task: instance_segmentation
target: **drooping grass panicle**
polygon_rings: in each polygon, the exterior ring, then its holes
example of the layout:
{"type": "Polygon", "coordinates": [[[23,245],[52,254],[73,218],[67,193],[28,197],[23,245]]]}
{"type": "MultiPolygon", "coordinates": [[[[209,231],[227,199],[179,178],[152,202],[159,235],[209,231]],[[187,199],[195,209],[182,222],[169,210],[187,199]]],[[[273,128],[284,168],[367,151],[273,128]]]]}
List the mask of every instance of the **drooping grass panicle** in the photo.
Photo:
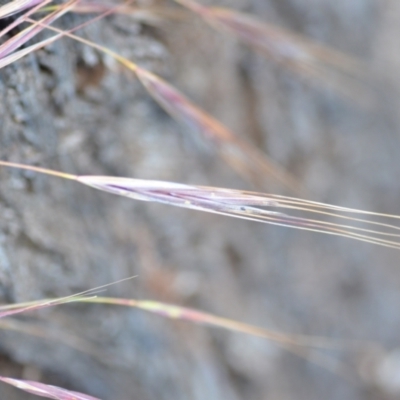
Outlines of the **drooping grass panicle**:
{"type": "MultiPolygon", "coordinates": [[[[223,188],[188,185],[170,182],[103,176],[78,176],[51,170],[3,161],[0,161],[0,165],[25,169],[74,180],[100,190],[137,200],[155,202],[196,210],[259,222],[345,237],[400,250],[399,230],[398,226],[386,222],[374,221],[349,215],[353,213],[359,216],[363,214],[362,210],[357,210],[304,200],[281,196],[223,188]],[[282,212],[278,209],[287,209],[305,213],[312,213],[317,216],[324,216],[337,218],[362,224],[361,226],[356,226],[311,218],[307,215],[290,215],[282,212]]],[[[400,218],[394,215],[365,212],[369,217],[373,215],[390,219],[400,218]]]]}
{"type": "Polygon", "coordinates": [[[2,381],[17,388],[40,397],[58,400],[101,400],[98,398],[81,393],[64,389],[56,386],[49,385],[34,381],[17,379],[1,376],[0,377],[0,381],[2,381]]]}

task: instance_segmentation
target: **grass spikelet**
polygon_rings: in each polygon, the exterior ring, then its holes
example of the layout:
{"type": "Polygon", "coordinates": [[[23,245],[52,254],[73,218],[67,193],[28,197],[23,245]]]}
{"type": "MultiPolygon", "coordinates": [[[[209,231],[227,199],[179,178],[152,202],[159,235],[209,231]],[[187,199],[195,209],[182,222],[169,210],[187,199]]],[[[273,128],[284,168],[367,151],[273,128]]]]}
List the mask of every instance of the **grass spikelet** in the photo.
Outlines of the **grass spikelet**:
{"type": "Polygon", "coordinates": [[[0,376],[0,380],[6,383],[24,391],[38,396],[40,397],[58,400],[101,400],[95,397],[73,391],[70,391],[62,388],[33,381],[24,380],[11,378],[0,376]]]}
{"type": "MultiPolygon", "coordinates": [[[[373,229],[362,228],[307,218],[288,215],[274,210],[276,208],[285,208],[338,217],[374,225],[387,227],[399,232],[399,227],[393,225],[361,219],[323,211],[310,207],[308,202],[297,199],[293,200],[281,197],[279,202],[273,197],[260,193],[210,187],[184,185],[168,182],[135,180],[137,179],[94,176],[80,176],[76,179],[82,183],[107,192],[139,200],[150,201],[218,214],[276,225],[352,238],[366,242],[399,249],[400,241],[381,239],[379,235],[387,236],[396,238],[400,237],[400,233],[377,231],[373,229]],[[374,234],[379,236],[373,236],[368,234],[374,234]],[[274,208],[272,210],[264,207],[274,208]]],[[[354,210],[355,214],[361,211],[354,210]]]]}
{"type": "Polygon", "coordinates": [[[400,219],[400,216],[370,212],[282,196],[214,187],[196,186],[170,182],[102,176],[81,176],[15,163],[0,161],[0,165],[28,170],[77,181],[88,186],[110,193],[138,200],[154,202],[238,218],[281,226],[334,235],[350,238],[369,243],[396,249],[400,249],[400,227],[387,222],[374,221],[359,217],[363,215],[373,216],[388,219],[400,219]],[[349,221],[359,225],[354,226],[310,218],[306,213],[349,221]],[[306,216],[288,215],[275,209],[286,209],[306,214],[306,216]]]}

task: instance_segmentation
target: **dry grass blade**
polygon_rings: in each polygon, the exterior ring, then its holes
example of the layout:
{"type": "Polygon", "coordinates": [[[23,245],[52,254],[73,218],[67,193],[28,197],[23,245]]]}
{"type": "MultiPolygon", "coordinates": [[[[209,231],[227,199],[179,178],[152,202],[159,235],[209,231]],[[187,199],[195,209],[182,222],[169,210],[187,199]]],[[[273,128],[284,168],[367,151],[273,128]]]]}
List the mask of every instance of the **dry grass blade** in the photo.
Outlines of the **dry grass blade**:
{"type": "Polygon", "coordinates": [[[68,12],[73,6],[77,0],[69,0],[63,7],[56,11],[45,17],[40,21],[36,22],[32,25],[22,31],[8,40],[0,46],[0,60],[4,58],[38,34],[43,28],[41,24],[50,24],[68,12]]]}
{"type": "Polygon", "coordinates": [[[45,3],[43,0],[13,0],[4,5],[0,6],[0,19],[8,17],[32,7],[45,3]]]}
{"type": "Polygon", "coordinates": [[[178,3],[194,12],[214,27],[226,31],[265,55],[269,58],[320,84],[328,84],[330,88],[347,97],[365,103],[366,89],[357,82],[360,76],[366,76],[366,66],[353,57],[314,42],[309,39],[270,24],[264,23],[249,15],[225,8],[203,6],[192,0],[174,0],[178,3]]]}
{"type": "Polygon", "coordinates": [[[374,216],[389,219],[399,219],[399,216],[369,212],[287,197],[267,194],[214,187],[195,186],[170,182],[145,180],[103,176],[79,176],[22,164],[0,161],[0,165],[34,171],[76,181],[103,191],[138,200],[156,202],[196,210],[275,225],[346,237],[369,243],[396,249],[400,249],[400,227],[386,222],[374,221],[354,216],[350,214],[374,216]],[[346,220],[359,224],[355,226],[310,218],[307,216],[289,215],[275,210],[280,208],[287,209],[303,213],[312,213],[316,215],[346,220]]]}
{"type": "MultiPolygon", "coordinates": [[[[183,320],[199,324],[208,325],[263,338],[280,344],[284,346],[296,346],[326,349],[348,349],[368,345],[373,345],[373,342],[349,341],[337,340],[325,337],[305,335],[292,335],[243,323],[235,320],[220,317],[212,314],[189,308],[148,300],[123,299],[119,298],[99,297],[92,297],[90,298],[83,298],[82,302],[107,304],[125,306],[138,308],[148,312],[156,314],[166,318],[183,320]]],[[[77,302],[81,301],[78,297],[77,302]]]]}
{"type": "MultiPolygon", "coordinates": [[[[134,7],[127,4],[120,6],[116,9],[115,5],[102,2],[92,1],[81,1],[75,5],[71,11],[81,14],[94,13],[102,13],[110,10],[114,13],[127,15],[138,21],[155,26],[160,26],[164,23],[166,19],[171,20],[180,20],[186,15],[178,10],[171,9],[170,7],[144,6],[134,7]]],[[[42,11],[52,11],[60,6],[51,6],[47,7],[42,11]]]]}
{"type": "Polygon", "coordinates": [[[315,43],[306,38],[283,29],[258,20],[252,16],[228,9],[216,7],[208,7],[202,6],[192,0],[175,0],[212,23],[227,30],[248,44],[256,48],[263,50],[271,57],[280,62],[321,62],[329,64],[349,73],[358,73],[361,66],[361,63],[352,57],[337,51],[315,43]]]}
{"type": "Polygon", "coordinates": [[[0,37],[18,25],[23,22],[30,22],[32,26],[5,42],[0,48],[0,69],[18,60],[23,57],[44,47],[59,39],[66,34],[73,32],[86,26],[112,13],[116,12],[121,8],[127,7],[131,1],[126,2],[125,4],[107,8],[98,16],[67,31],[61,31],[54,28],[58,33],[54,36],[32,45],[19,51],[11,52],[25,43],[43,29],[50,28],[48,24],[52,22],[66,13],[74,9],[77,5],[78,0],[72,0],[67,3],[52,9],[53,13],[39,21],[32,20],[29,16],[34,13],[40,10],[44,10],[46,5],[52,0],[44,0],[43,2],[20,17],[0,32],[0,37]]]}
{"type": "Polygon", "coordinates": [[[131,277],[127,278],[101,286],[78,293],[73,295],[55,299],[47,299],[28,302],[12,304],[4,305],[0,305],[0,318],[9,316],[14,314],[5,314],[5,312],[17,310],[17,313],[42,308],[42,306],[55,305],[59,305],[68,303],[72,302],[81,301],[86,298],[88,299],[91,297],[81,297],[84,296],[90,296],[98,293],[102,290],[110,286],[135,278],[136,276],[131,277]]]}
{"type": "MultiPolygon", "coordinates": [[[[348,372],[346,373],[347,368],[344,364],[325,354],[318,350],[345,351],[353,351],[357,352],[370,350],[377,347],[377,343],[364,341],[333,339],[321,336],[299,335],[293,335],[258,327],[193,309],[178,306],[149,300],[142,300],[102,297],[74,297],[73,301],[77,302],[115,305],[138,308],[144,311],[156,314],[169,319],[177,319],[198,324],[208,325],[214,327],[258,337],[271,341],[282,347],[284,349],[298,356],[316,364],[336,374],[349,378],[348,372]]],[[[42,302],[35,301],[23,304],[24,307],[34,307],[42,302]]],[[[3,306],[0,309],[13,309],[15,305],[3,306]]],[[[58,299],[55,299],[43,300],[43,302],[54,302],[58,299]]]]}
{"type": "Polygon", "coordinates": [[[80,393],[68,390],[54,386],[45,384],[39,382],[16,379],[0,376],[0,380],[8,384],[18,388],[24,391],[41,397],[58,400],[101,400],[95,397],[80,393]]]}
{"type": "Polygon", "coordinates": [[[254,183],[260,185],[264,175],[269,175],[294,192],[300,195],[307,195],[303,189],[293,177],[251,145],[239,138],[218,121],[193,104],[178,91],[166,82],[152,73],[141,68],[131,61],[104,47],[64,31],[37,22],[39,25],[86,44],[107,54],[135,73],[153,98],[173,117],[184,122],[199,131],[208,142],[213,144],[223,159],[227,161],[237,172],[254,183]]]}
{"type": "Polygon", "coordinates": [[[76,297],[81,296],[78,294],[62,298],[50,300],[45,300],[32,303],[22,304],[16,304],[11,307],[0,307],[1,311],[0,312],[0,318],[4,318],[10,316],[18,314],[50,307],[76,301],[76,297]]]}
{"type": "Polygon", "coordinates": [[[7,34],[7,33],[11,31],[24,22],[25,22],[26,18],[38,11],[43,9],[47,4],[51,3],[52,0],[42,0],[44,1],[40,2],[34,7],[17,18],[15,18],[13,22],[4,25],[6,26],[0,32],[0,38],[7,34]]]}
{"type": "MultiPolygon", "coordinates": [[[[178,306],[149,300],[142,300],[100,297],[93,297],[91,298],[82,298],[82,302],[96,303],[114,305],[133,307],[171,319],[177,319],[198,324],[208,325],[217,328],[258,337],[272,341],[286,350],[319,366],[352,381],[352,372],[348,370],[346,365],[339,361],[317,350],[324,350],[367,351],[377,347],[376,343],[363,341],[349,340],[337,340],[325,337],[304,335],[292,335],[258,327],[193,309],[178,306]]],[[[81,301],[78,297],[77,302],[81,301]]]]}
{"type": "Polygon", "coordinates": [[[169,84],[153,74],[141,68],[137,67],[135,72],[140,80],[147,89],[153,98],[174,118],[183,122],[194,130],[200,132],[203,137],[214,145],[221,156],[227,163],[241,175],[258,185],[262,185],[262,178],[265,174],[271,176],[286,187],[298,194],[304,194],[304,190],[294,178],[280,167],[250,144],[242,140],[217,120],[209,115],[189,101],[186,97],[169,84]]]}
{"type": "Polygon", "coordinates": [[[0,306],[0,318],[12,316],[18,314],[50,307],[77,301],[77,299],[82,302],[82,296],[90,296],[96,293],[105,288],[110,286],[133,278],[134,277],[130,277],[125,279],[115,282],[84,291],[83,292],[60,298],[47,300],[43,300],[25,303],[13,304],[12,305],[0,306]]]}
{"type": "Polygon", "coordinates": [[[40,42],[25,48],[14,52],[14,53],[7,55],[6,57],[0,58],[0,69],[15,62],[29,54],[30,54],[46,46],[59,39],[61,37],[57,35],[56,35],[52,37],[44,40],[40,42]]]}

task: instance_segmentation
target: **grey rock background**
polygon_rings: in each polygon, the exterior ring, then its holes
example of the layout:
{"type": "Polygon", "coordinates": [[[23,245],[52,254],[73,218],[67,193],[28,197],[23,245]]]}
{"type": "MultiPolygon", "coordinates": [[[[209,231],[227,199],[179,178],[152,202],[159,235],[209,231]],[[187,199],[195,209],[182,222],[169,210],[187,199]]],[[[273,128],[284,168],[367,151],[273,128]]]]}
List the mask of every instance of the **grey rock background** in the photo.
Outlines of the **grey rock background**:
{"type": "MultiPolygon", "coordinates": [[[[138,274],[138,278],[109,288],[106,295],[160,300],[189,306],[280,331],[376,341],[383,345],[381,352],[338,353],[353,366],[354,381],[347,380],[260,339],[167,320],[135,310],[89,305],[66,306],[18,318],[18,322],[43,330],[46,340],[9,330],[0,331],[0,374],[39,380],[109,399],[255,399],[283,400],[394,399],[399,397],[400,268],[398,252],[341,238],[330,237],[118,198],[73,183],[21,171],[0,169],[0,292],[3,302],[17,302],[71,294],[138,274]]],[[[350,207],[400,214],[399,157],[399,33],[400,7],[396,1],[356,1],[226,0],[217,4],[246,11],[361,58],[374,77],[374,107],[366,109],[341,98],[323,86],[312,85],[191,17],[155,29],[121,16],[113,16],[85,29],[83,35],[114,50],[163,76],[209,112],[278,161],[322,201],[350,207]]],[[[159,109],[133,76],[99,53],[67,39],[0,71],[0,157],[74,173],[128,176],[238,188],[251,188],[217,157],[159,109]]],[[[31,399],[29,395],[0,385],[0,399],[31,399]]],[[[276,185],[270,191],[282,191],[276,185]]]]}

